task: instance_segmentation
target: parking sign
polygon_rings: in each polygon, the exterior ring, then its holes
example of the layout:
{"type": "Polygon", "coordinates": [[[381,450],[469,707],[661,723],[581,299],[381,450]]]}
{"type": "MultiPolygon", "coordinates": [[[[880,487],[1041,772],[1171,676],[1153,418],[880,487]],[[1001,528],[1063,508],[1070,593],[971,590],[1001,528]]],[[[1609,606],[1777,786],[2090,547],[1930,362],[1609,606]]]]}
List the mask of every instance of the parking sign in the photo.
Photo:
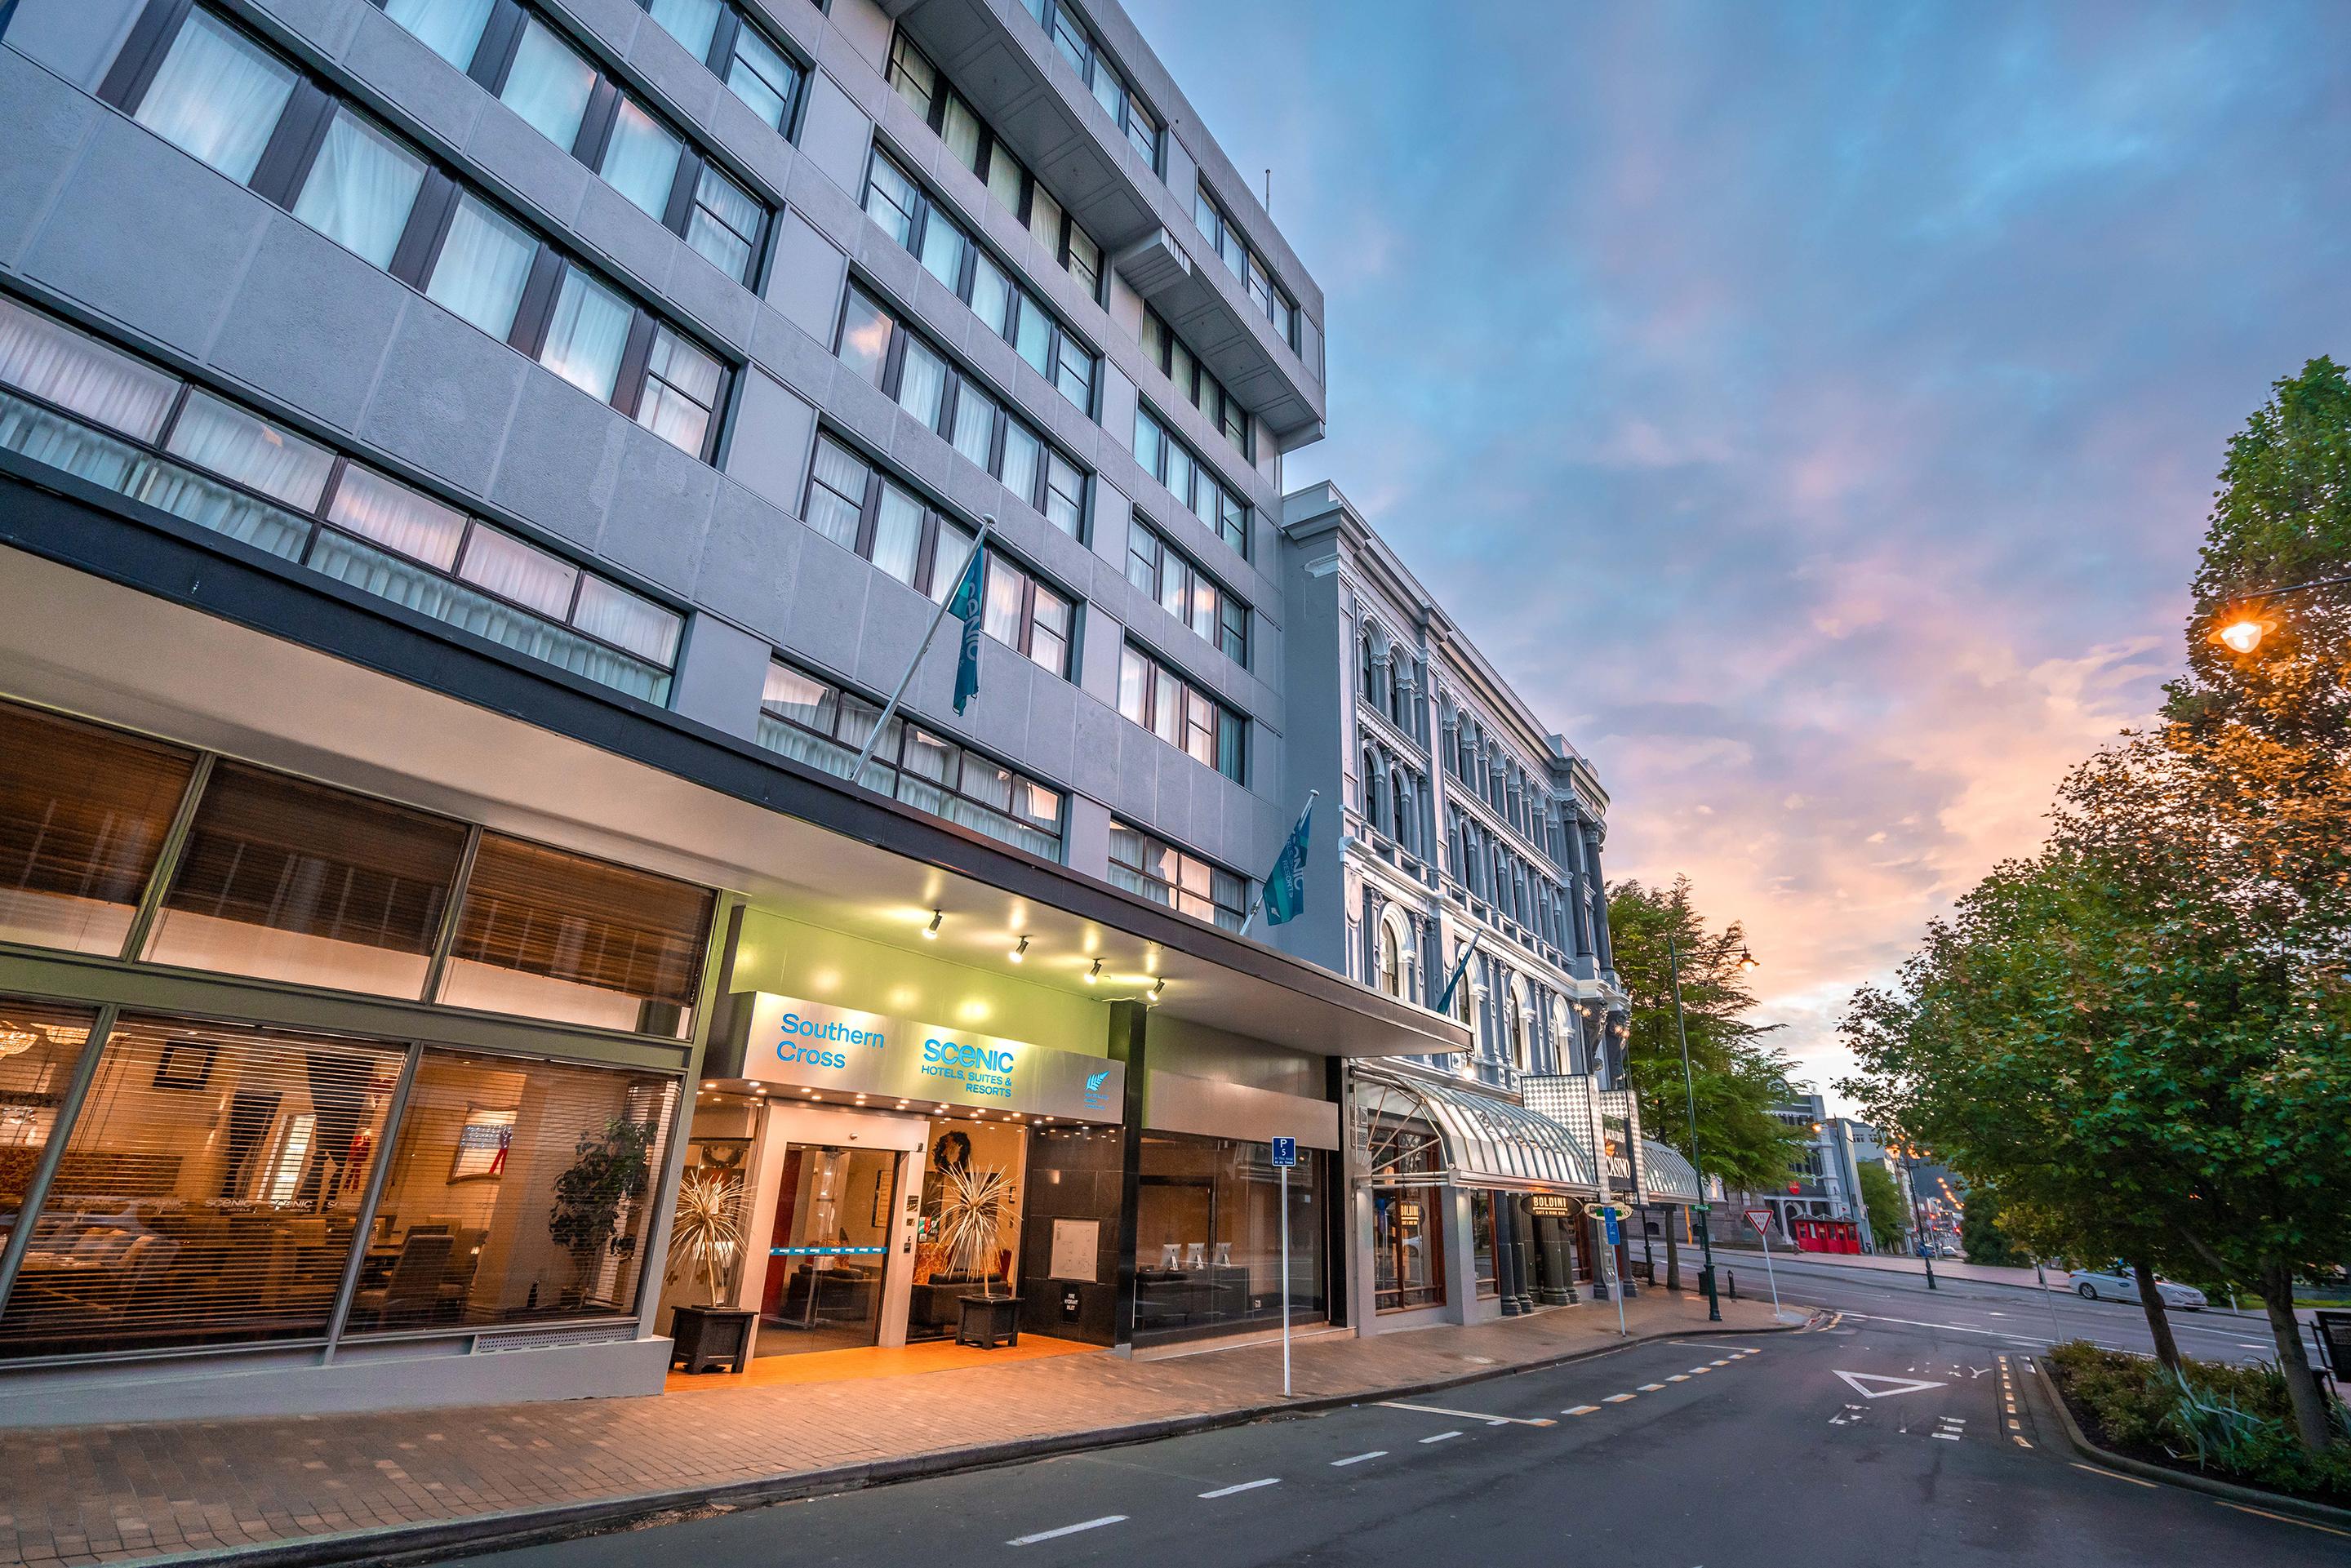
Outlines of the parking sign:
{"type": "Polygon", "coordinates": [[[1271,1165],[1278,1168],[1291,1168],[1297,1166],[1297,1145],[1295,1137],[1276,1137],[1271,1140],[1271,1165]]]}

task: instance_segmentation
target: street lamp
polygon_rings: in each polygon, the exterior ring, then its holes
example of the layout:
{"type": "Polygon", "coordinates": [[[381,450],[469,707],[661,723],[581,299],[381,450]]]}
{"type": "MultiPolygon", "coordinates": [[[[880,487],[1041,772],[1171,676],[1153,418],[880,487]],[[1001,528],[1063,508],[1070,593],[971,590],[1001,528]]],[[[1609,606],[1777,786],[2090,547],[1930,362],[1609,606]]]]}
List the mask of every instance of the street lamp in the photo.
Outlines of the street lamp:
{"type": "MultiPolygon", "coordinates": [[[[2234,618],[2215,629],[2214,637],[2239,655],[2249,655],[2256,650],[2275,623],[2260,618],[2250,610],[2238,612],[2234,618]]],[[[2254,596],[2256,601],[2267,601],[2329,587],[2351,585],[2351,576],[2337,576],[2286,586],[2254,596]]]]}
{"type": "MultiPolygon", "coordinates": [[[[1698,1200],[1694,1207],[1702,1220],[1698,1228],[1702,1249],[1701,1283],[1708,1302],[1710,1322],[1722,1321],[1711,1251],[1710,1216],[1695,1116],[1694,1085],[1678,977],[1677,949],[1670,931],[1667,936],[1671,986],[1678,1040],[1685,1071],[1686,1103],[1688,1123],[1691,1163],[1698,1186],[1698,1200]]],[[[1739,967],[1751,970],[1759,966],[1743,946],[1739,967]]]]}

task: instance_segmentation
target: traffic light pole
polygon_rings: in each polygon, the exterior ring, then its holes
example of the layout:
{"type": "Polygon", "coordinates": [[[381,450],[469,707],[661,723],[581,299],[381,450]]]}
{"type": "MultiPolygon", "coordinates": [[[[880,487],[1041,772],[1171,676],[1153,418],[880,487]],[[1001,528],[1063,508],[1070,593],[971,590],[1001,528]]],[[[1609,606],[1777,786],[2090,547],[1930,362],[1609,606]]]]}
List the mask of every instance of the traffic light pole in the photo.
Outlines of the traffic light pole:
{"type": "Polygon", "coordinates": [[[1667,936],[1670,977],[1678,1041],[1684,1067],[1691,1160],[1698,1185],[1698,1200],[1691,1210],[1699,1217],[1698,1231],[1702,1250],[1701,1284],[1708,1300],[1710,1322],[1722,1321],[1710,1240],[1710,1207],[1707,1201],[1706,1181],[1700,1156],[1695,1113],[1694,1081],[1691,1070],[1678,977],[1677,952],[1670,932],[1667,936]]]}

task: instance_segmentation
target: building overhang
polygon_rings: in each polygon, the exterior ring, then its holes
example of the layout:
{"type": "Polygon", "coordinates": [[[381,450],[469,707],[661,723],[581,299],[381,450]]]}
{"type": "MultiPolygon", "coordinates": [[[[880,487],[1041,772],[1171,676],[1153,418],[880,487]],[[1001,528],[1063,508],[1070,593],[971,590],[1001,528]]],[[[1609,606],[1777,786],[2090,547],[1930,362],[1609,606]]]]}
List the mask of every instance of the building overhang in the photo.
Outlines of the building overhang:
{"type": "Polygon", "coordinates": [[[1454,1186],[1515,1190],[1560,1190],[1595,1194],[1599,1191],[1593,1155],[1565,1125],[1512,1101],[1402,1070],[1367,1068],[1355,1071],[1354,1137],[1371,1180],[1378,1180],[1378,1124],[1415,1118],[1435,1129],[1444,1155],[1444,1180],[1454,1186]]]}
{"type": "Polygon", "coordinates": [[[953,961],[1001,966],[1012,937],[1028,934],[1038,984],[1078,985],[1092,955],[1106,956],[1106,972],[1167,982],[1156,1004],[1170,1016],[1316,1055],[1449,1054],[1469,1048],[1466,1028],[1253,940],[1246,939],[783,758],[741,738],[621,695],[3,451],[0,455],[0,691],[712,885],[888,945],[914,944],[935,909],[947,912],[939,940],[920,947],[953,961]]]}

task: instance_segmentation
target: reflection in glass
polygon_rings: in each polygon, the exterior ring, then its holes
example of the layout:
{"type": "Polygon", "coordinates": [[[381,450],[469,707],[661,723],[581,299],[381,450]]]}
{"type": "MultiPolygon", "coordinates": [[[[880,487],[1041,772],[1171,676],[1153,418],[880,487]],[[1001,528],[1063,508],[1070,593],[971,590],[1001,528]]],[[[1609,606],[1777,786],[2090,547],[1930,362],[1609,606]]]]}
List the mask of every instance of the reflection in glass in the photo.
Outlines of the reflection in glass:
{"type": "Polygon", "coordinates": [[[0,940],[118,956],[194,765],[186,753],[14,705],[0,705],[0,940]]]}

